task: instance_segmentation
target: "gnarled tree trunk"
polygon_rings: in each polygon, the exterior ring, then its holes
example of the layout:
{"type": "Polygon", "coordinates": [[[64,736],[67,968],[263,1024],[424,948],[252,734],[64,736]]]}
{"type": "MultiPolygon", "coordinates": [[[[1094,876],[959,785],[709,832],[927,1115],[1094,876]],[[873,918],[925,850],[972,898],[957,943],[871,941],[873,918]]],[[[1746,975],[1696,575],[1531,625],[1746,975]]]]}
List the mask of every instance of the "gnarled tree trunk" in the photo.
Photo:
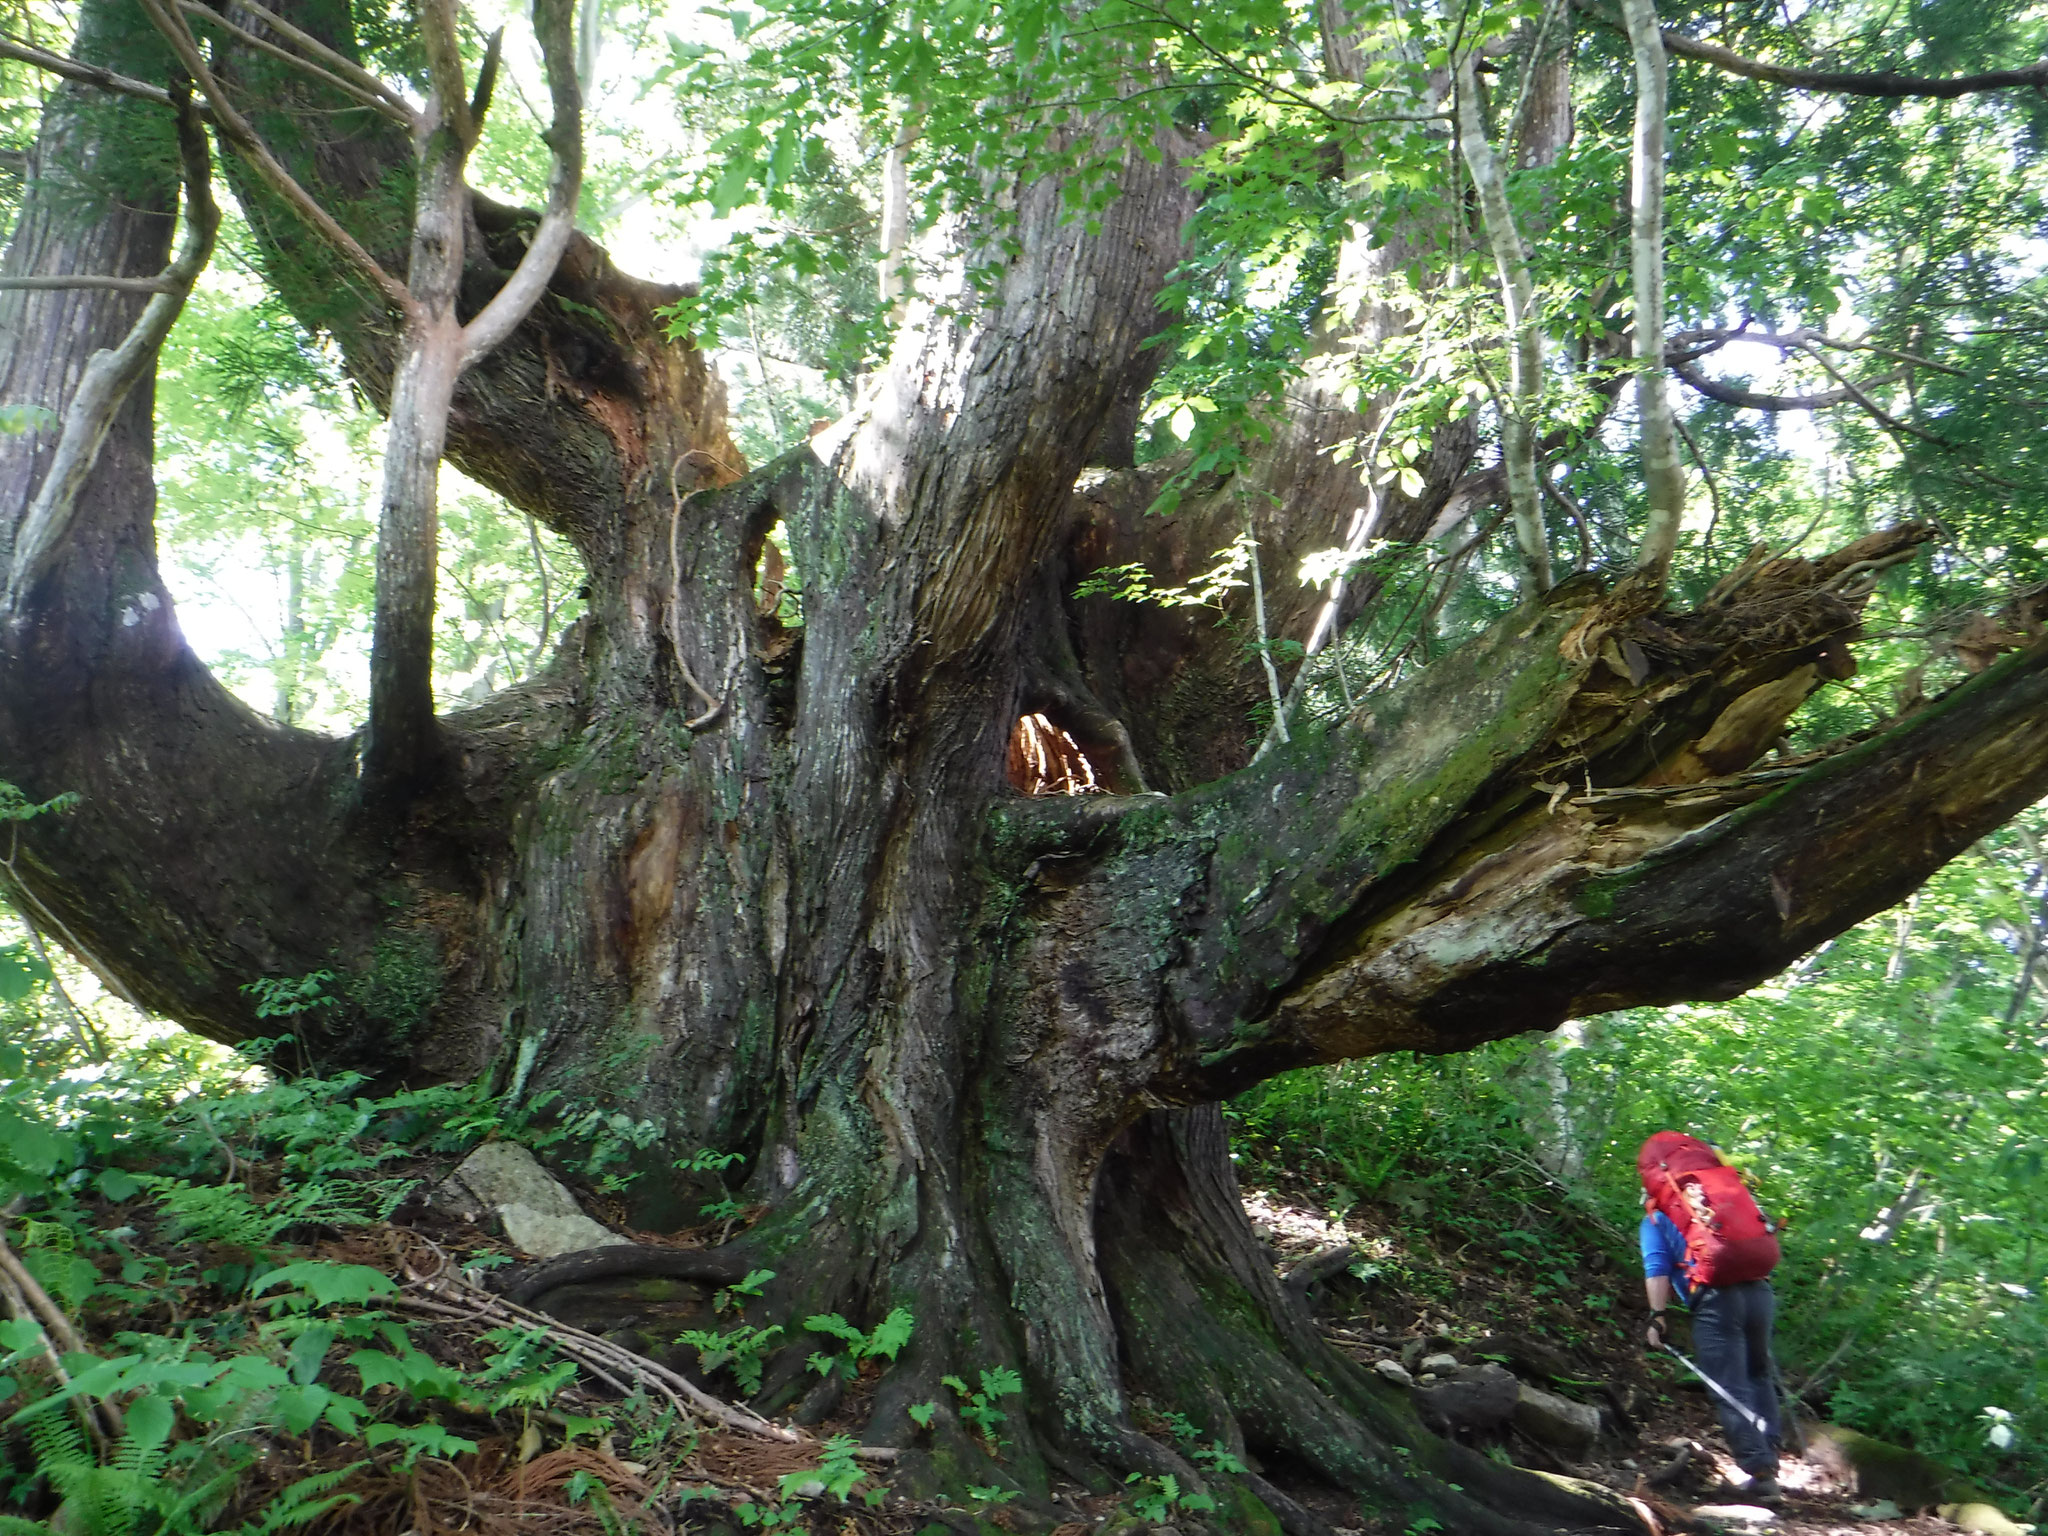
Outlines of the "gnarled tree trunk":
{"type": "MultiPolygon", "coordinates": [[[[532,1077],[660,1121],[669,1157],[703,1146],[740,1152],[761,1220],[713,1256],[592,1260],[531,1278],[529,1288],[662,1262],[713,1279],[756,1264],[776,1273],[752,1320],[914,1311],[916,1335],[875,1395],[867,1439],[913,1447],[911,1474],[953,1486],[1171,1471],[1226,1503],[1225,1529],[1321,1529],[1256,1471],[1282,1458],[1391,1510],[1425,1506],[1460,1533],[1627,1526],[1627,1513],[1435,1440],[1392,1393],[1328,1351],[1273,1281],[1236,1204],[1217,1101],[1279,1070],[1386,1050],[1448,1051],[1627,1004],[1731,995],[1898,896],[2048,785],[2048,651],[2019,653],[1894,727],[1808,763],[1747,772],[1807,690],[1848,666],[1861,563],[1911,546],[1910,527],[1820,562],[1781,561],[1699,614],[1646,613],[1639,591],[1572,581],[1353,713],[1208,783],[1199,768],[1244,761],[1244,720],[1132,684],[1144,666],[1171,677],[1208,637],[1170,625],[1126,626],[1063,594],[1109,526],[1072,489],[1147,380],[1148,335],[1190,197],[1172,156],[1132,159],[1097,235],[1060,221],[1054,187],[1016,187],[1020,250],[981,306],[912,315],[880,391],[836,433],[745,476],[723,428],[717,381],[655,314],[673,292],[621,276],[587,241],[572,244],[537,315],[463,382],[448,427],[456,461],[577,544],[590,568],[590,611],[540,679],[439,723],[450,768],[396,813],[359,795],[359,745],[274,724],[229,697],[185,649],[154,563],[148,399],[133,401],[100,460],[70,546],[10,619],[0,666],[0,774],[36,796],[79,791],[80,808],[24,827],[17,869],[51,929],[148,1005],[222,1041],[262,1035],[245,983],[332,969],[342,1005],[297,1020],[307,1061],[409,1076],[470,1074],[529,1058],[532,1077]],[[1071,679],[1125,678],[1088,696],[1101,779],[1126,790],[1134,773],[1178,793],[1023,798],[1004,775],[1012,726],[1046,692],[1049,654],[1071,679]],[[1248,1479],[1204,1478],[1133,1422],[1134,1389],[1246,1454],[1248,1479]],[[938,1378],[1013,1365],[1026,1386],[996,1461],[938,1378]],[[803,630],[788,634],[753,601],[763,538],[781,521],[803,580],[803,630]],[[684,668],[723,705],[708,721],[684,668]],[[929,1434],[906,1410],[940,1403],[929,1434]]],[[[73,86],[59,93],[8,272],[154,272],[169,236],[167,180],[84,205],[51,179],[107,121],[73,86]]],[[[122,334],[140,299],[87,290],[5,297],[7,399],[60,408],[86,352],[122,334]]],[[[406,221],[372,216],[406,145],[270,90],[268,131],[295,134],[300,171],[387,247],[406,221]]],[[[391,325],[248,188],[278,287],[334,333],[373,395],[389,391],[391,325]]],[[[472,314],[515,262],[529,221],[481,202],[461,307],[472,314]]],[[[18,519],[48,450],[36,435],[0,441],[0,517],[18,519]]],[[[150,75],[150,51],[91,6],[81,48],[150,75]]],[[[1183,527],[1119,515],[1117,545],[1168,569],[1183,527]]],[[[808,1389],[800,1346],[772,1364],[761,1400],[785,1408],[808,1389]]],[[[703,1192],[659,1188],[641,1220],[686,1222],[703,1192]]],[[[1298,635],[1315,603],[1279,614],[1298,635]]]]}

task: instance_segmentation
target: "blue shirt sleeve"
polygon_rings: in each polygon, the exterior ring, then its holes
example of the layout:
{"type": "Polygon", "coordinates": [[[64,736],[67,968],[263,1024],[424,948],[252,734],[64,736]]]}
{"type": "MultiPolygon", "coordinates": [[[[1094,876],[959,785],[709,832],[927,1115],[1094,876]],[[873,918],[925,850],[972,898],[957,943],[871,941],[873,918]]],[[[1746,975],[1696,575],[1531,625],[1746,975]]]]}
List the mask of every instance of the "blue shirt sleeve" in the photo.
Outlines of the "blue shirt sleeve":
{"type": "Polygon", "coordinates": [[[1639,1244],[1646,1277],[1669,1276],[1672,1280],[1678,1301],[1683,1305],[1690,1305],[1685,1268],[1686,1241],[1673,1222],[1659,1210],[1644,1215],[1639,1228],[1639,1244]]]}

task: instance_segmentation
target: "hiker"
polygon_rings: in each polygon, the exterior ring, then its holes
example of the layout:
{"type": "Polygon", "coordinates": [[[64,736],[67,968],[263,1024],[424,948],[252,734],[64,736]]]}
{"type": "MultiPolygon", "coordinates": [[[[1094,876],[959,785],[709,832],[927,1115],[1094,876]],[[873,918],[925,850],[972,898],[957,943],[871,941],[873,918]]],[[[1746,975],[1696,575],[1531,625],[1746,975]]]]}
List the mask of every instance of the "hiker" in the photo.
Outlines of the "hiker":
{"type": "Polygon", "coordinates": [[[1710,1390],[1734,1460],[1749,1477],[1746,1495],[1765,1502],[1779,1498],[1777,1475],[1780,1422],[1771,1345],[1775,1299],[1767,1276],[1780,1256],[1774,1228],[1758,1209],[1739,1172],[1727,1166],[1707,1143],[1682,1133],[1662,1131],[1645,1142],[1637,1160],[1645,1191],[1645,1213],[1638,1231],[1651,1316],[1645,1339],[1651,1350],[1667,1347],[1671,1334],[1669,1314],[1674,1299],[1690,1312],[1698,1369],[1762,1421],[1763,1427],[1710,1390]]]}

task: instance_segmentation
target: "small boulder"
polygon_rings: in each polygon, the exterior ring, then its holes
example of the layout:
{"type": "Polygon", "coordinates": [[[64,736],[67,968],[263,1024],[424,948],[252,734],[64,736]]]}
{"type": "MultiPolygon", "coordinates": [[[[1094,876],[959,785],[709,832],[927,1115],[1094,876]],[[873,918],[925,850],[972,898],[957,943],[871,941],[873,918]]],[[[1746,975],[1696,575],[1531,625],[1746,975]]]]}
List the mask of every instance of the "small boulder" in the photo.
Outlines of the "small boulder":
{"type": "Polygon", "coordinates": [[[1447,1351],[1455,1342],[1442,1334],[1414,1335],[1403,1342],[1400,1349],[1400,1360],[1403,1366],[1413,1373],[1421,1369],[1424,1355],[1447,1351]]]}
{"type": "Polygon", "coordinates": [[[1380,1377],[1400,1387],[1413,1387],[1414,1379],[1410,1372],[1395,1359],[1383,1359],[1376,1362],[1373,1368],[1380,1377]]]}
{"type": "Polygon", "coordinates": [[[1522,1383],[1513,1415],[1515,1426],[1532,1439],[1574,1456],[1581,1455],[1591,1447],[1600,1433],[1600,1415],[1598,1409],[1522,1383]]]}
{"type": "Polygon", "coordinates": [[[1519,1334],[1490,1334],[1473,1343],[1467,1352],[1469,1358],[1480,1359],[1496,1356],[1518,1375],[1526,1379],[1580,1377],[1585,1373],[1561,1350],[1541,1341],[1519,1334]]]}
{"type": "Polygon", "coordinates": [[[1455,1356],[1446,1352],[1439,1352],[1424,1356],[1420,1363],[1422,1371],[1443,1375],[1447,1375],[1459,1369],[1459,1362],[1455,1356]]]}
{"type": "Polygon", "coordinates": [[[1445,1434],[1460,1430],[1491,1430],[1507,1422],[1514,1416],[1520,1385],[1510,1373],[1496,1365],[1488,1364],[1476,1367],[1456,1368],[1438,1383],[1416,1387],[1412,1393],[1424,1423],[1445,1434]]]}
{"type": "Polygon", "coordinates": [[[1710,1522],[1739,1522],[1750,1525],[1767,1525],[1780,1518],[1773,1510],[1761,1506],[1741,1504],[1707,1504],[1694,1507],[1691,1513],[1700,1520],[1710,1522]]]}
{"type": "Polygon", "coordinates": [[[477,1149],[436,1189],[431,1202],[459,1216],[474,1218],[479,1212],[495,1218],[513,1244],[532,1256],[543,1259],[597,1247],[628,1244],[628,1240],[618,1236],[585,1215],[565,1186],[546,1172],[528,1149],[508,1141],[492,1141],[477,1149]]]}

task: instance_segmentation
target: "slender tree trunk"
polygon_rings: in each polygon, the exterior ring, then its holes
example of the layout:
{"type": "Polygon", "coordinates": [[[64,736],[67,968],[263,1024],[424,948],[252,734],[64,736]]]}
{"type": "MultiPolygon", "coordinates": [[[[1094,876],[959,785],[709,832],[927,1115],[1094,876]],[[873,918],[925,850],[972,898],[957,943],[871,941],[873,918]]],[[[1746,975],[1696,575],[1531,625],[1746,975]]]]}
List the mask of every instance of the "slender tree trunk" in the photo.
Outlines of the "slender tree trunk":
{"type": "Polygon", "coordinates": [[[285,605],[278,658],[274,671],[273,718],[287,727],[296,722],[305,671],[309,661],[309,634],[304,615],[304,585],[307,544],[303,528],[294,521],[287,532],[285,605]]]}
{"type": "Polygon", "coordinates": [[[1502,454],[1512,518],[1523,563],[1525,596],[1539,596],[1551,586],[1551,567],[1543,521],[1534,436],[1543,398],[1543,346],[1540,314],[1524,248],[1507,195],[1505,179],[1486,135],[1481,94],[1471,52],[1459,59],[1457,100],[1462,153],[1479,196],[1482,221],[1494,256],[1508,329],[1510,395],[1501,405],[1502,454]]]}
{"type": "Polygon", "coordinates": [[[1641,456],[1649,514],[1639,554],[1639,568],[1661,584],[1676,549],[1685,509],[1685,486],[1665,368],[1664,198],[1668,91],[1668,67],[1654,0],[1621,0],[1634,60],[1637,94],[1631,182],[1631,270],[1634,298],[1634,351],[1641,456]]]}

